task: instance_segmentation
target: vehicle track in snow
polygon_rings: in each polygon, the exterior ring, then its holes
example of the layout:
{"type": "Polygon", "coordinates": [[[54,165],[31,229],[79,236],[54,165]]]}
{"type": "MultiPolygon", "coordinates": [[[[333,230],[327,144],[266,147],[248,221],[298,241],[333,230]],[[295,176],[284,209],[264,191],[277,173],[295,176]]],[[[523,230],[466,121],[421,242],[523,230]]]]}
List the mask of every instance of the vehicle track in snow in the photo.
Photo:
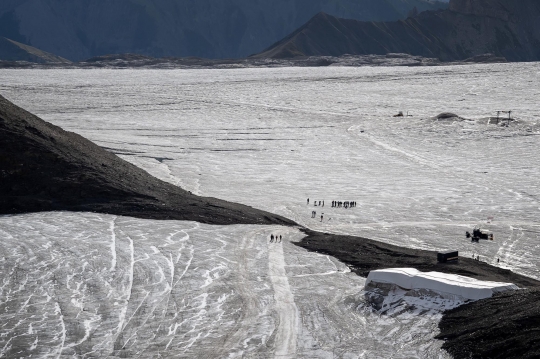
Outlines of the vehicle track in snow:
{"type": "Polygon", "coordinates": [[[296,358],[298,322],[299,320],[298,310],[294,300],[294,296],[291,291],[285,267],[285,262],[282,242],[277,243],[269,243],[268,272],[274,290],[275,310],[277,312],[278,326],[276,330],[274,358],[296,358]]]}

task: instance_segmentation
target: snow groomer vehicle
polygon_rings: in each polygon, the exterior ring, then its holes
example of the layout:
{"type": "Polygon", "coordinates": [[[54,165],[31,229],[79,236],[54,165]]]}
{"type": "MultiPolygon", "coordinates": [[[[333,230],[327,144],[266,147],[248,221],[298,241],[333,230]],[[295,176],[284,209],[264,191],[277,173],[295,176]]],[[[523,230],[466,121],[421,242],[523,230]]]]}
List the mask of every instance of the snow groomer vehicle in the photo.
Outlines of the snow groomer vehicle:
{"type": "Polygon", "coordinates": [[[466,234],[466,238],[471,238],[472,243],[473,242],[479,242],[480,239],[489,240],[493,240],[493,234],[492,232],[488,230],[482,229],[478,226],[476,226],[473,230],[472,235],[471,233],[467,231],[466,234]]]}

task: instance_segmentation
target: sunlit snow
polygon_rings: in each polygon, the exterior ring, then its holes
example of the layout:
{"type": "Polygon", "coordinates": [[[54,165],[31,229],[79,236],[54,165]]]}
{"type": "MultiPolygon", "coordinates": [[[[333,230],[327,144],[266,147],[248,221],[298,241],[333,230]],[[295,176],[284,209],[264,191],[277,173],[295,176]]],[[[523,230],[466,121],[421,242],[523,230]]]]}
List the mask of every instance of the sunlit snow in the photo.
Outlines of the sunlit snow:
{"type": "Polygon", "coordinates": [[[406,290],[417,290],[422,289],[450,295],[462,297],[464,301],[484,299],[491,297],[496,293],[512,290],[518,290],[517,286],[511,283],[506,283],[487,281],[483,281],[472,278],[459,275],[437,272],[421,272],[414,268],[392,268],[390,269],[374,270],[370,272],[366,280],[366,288],[372,283],[383,283],[395,285],[406,290]]]}
{"type": "MultiPolygon", "coordinates": [[[[412,68],[304,68],[207,70],[0,70],[0,93],[17,104],[64,129],[77,132],[162,179],[202,195],[239,202],[277,213],[317,230],[363,236],[413,248],[460,251],[460,256],[479,256],[481,260],[539,279],[540,229],[539,123],[540,65],[532,63],[412,68]],[[494,241],[469,242],[464,233],[478,224],[494,232],[494,241]],[[507,127],[487,124],[480,119],[496,115],[496,110],[511,110],[515,121],[507,127]],[[450,111],[470,121],[433,121],[430,117],[450,111]],[[355,208],[331,208],[332,201],[357,201],[355,208]],[[400,111],[412,116],[392,117],[400,111]],[[312,203],[324,200],[324,207],[312,203]]],[[[298,231],[277,227],[233,226],[206,226],[188,222],[146,221],[95,214],[48,213],[0,218],[3,326],[0,336],[1,355],[26,354],[97,357],[107,355],[245,357],[312,357],[374,358],[439,357],[440,342],[431,339],[437,332],[438,314],[401,313],[395,316],[379,316],[365,308],[361,291],[365,282],[334,259],[301,250],[288,241],[302,238],[298,231]],[[286,235],[283,244],[268,243],[268,235],[279,230],[286,235]]]]}

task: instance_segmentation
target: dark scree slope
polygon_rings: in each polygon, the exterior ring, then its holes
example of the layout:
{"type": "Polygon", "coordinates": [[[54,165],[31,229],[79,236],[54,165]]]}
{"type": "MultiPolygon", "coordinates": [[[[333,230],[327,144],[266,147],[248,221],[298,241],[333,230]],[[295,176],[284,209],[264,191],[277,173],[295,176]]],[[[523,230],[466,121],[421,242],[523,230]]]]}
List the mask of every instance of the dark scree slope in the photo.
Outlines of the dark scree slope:
{"type": "Polygon", "coordinates": [[[285,218],[247,206],[212,198],[200,197],[171,184],[162,181],[84,138],[46,122],[0,96],[0,214],[11,214],[54,210],[91,211],[143,218],[189,220],[213,224],[272,224],[295,225],[295,223],[285,218]]]}

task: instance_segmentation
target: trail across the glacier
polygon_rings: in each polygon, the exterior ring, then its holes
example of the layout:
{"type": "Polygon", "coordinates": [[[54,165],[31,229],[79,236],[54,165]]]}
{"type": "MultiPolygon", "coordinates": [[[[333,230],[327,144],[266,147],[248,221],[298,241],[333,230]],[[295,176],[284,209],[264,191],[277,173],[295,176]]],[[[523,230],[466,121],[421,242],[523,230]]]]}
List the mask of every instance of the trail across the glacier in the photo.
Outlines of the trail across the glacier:
{"type": "Polygon", "coordinates": [[[279,322],[276,335],[274,358],[291,358],[295,357],[296,351],[298,320],[298,311],[289,283],[285,269],[285,263],[282,242],[278,243],[269,243],[269,249],[268,264],[269,276],[274,290],[275,308],[279,322]]]}

